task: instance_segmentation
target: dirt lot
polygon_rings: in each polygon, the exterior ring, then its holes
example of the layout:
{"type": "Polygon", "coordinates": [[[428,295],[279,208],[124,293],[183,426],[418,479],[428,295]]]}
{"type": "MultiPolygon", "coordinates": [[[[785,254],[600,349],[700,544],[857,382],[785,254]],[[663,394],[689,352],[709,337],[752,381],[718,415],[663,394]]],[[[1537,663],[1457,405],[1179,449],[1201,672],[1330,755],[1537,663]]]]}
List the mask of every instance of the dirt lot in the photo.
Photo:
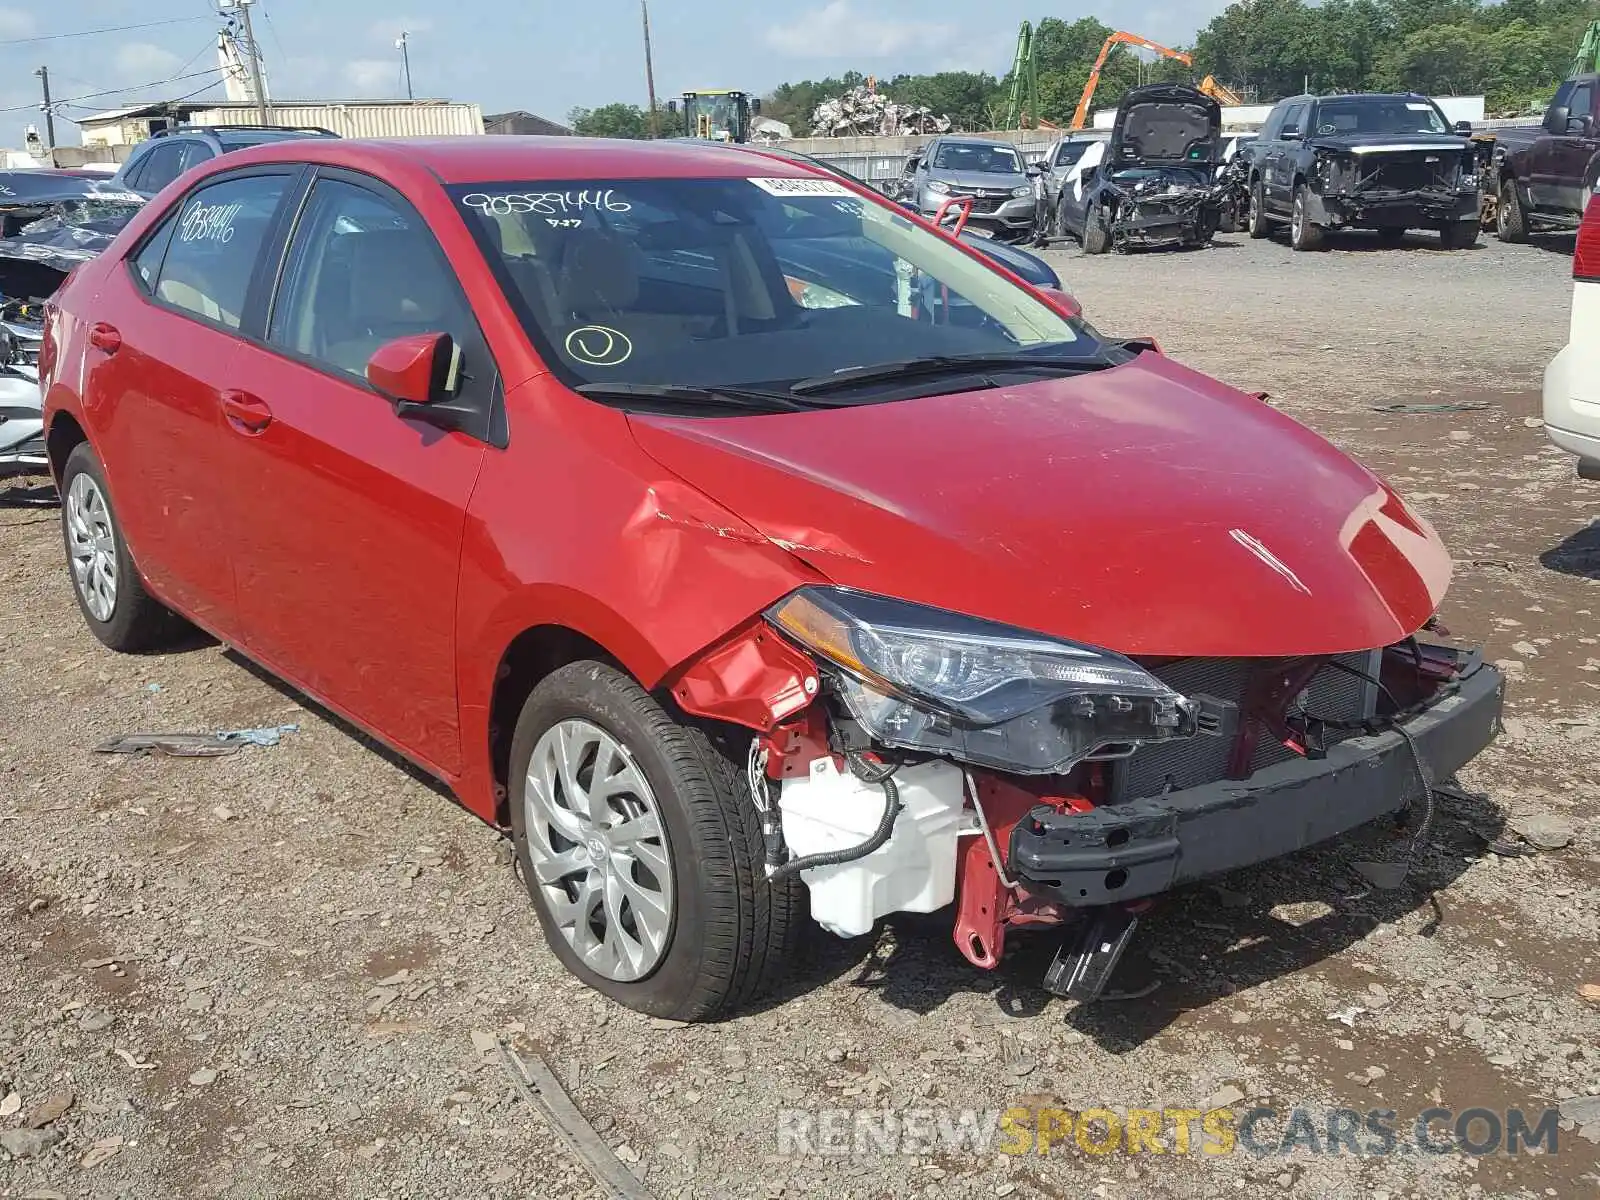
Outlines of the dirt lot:
{"type": "Polygon", "coordinates": [[[678,1027],[637,1017],[574,985],[547,953],[499,838],[401,766],[214,645],[160,658],[118,658],[99,648],[77,619],[52,510],[0,505],[0,780],[0,1136],[31,1156],[0,1164],[0,1197],[560,1197],[601,1195],[472,1041],[478,1030],[542,1052],[577,1102],[657,1196],[1578,1197],[1600,1190],[1600,1097],[1600,1011],[1578,989],[1600,979],[1600,830],[1595,773],[1600,725],[1600,486],[1581,483],[1536,427],[1538,373],[1566,335],[1571,243],[1441,254],[1430,237],[1384,252],[1359,242],[1317,257],[1237,236],[1206,252],[1092,259],[1051,252],[1094,320],[1110,332],[1156,335],[1172,354],[1273,400],[1386,472],[1437,522],[1458,560],[1443,619],[1462,638],[1485,641],[1513,678],[1507,736],[1461,780],[1487,799],[1445,799],[1426,854],[1402,891],[1373,891],[1349,865],[1390,851],[1381,832],[1176,896],[1151,917],[1112,986],[1149,995],[1080,1010],[1035,986],[1053,946],[1025,945],[993,975],[967,967],[936,918],[900,922],[853,944],[818,936],[775,1003],[716,1026],[678,1027]],[[780,1136],[780,1110],[858,1109],[928,1110],[935,1121],[1019,1105],[1033,1109],[1271,1107],[1253,1142],[1276,1148],[1300,1107],[1323,1137],[1328,1109],[1394,1110],[1395,1153],[1252,1154],[1090,1154],[1069,1139],[1046,1156],[1002,1154],[1003,1134],[976,1152],[930,1141],[842,1156],[780,1136]],[[1589,1126],[1563,1121],[1556,1153],[1418,1154],[1410,1130],[1426,1108],[1542,1111],[1563,1102],[1589,1126]],[[97,741],[130,730],[217,729],[299,723],[280,745],[210,762],[94,756],[97,741]],[[1571,827],[1565,847],[1525,856],[1495,854],[1536,817],[1571,827]],[[20,1132],[41,1106],[70,1092],[72,1105],[33,1139],[20,1132]],[[1372,410],[1390,403],[1470,403],[1468,411],[1401,416],[1372,410]]]}

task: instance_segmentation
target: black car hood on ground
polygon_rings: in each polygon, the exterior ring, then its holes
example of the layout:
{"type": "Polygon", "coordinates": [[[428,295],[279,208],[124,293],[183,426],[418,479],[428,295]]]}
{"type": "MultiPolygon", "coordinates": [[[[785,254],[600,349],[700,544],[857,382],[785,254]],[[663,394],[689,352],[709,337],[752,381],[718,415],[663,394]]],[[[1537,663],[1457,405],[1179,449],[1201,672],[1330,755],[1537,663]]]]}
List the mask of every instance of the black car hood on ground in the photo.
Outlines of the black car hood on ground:
{"type": "Polygon", "coordinates": [[[1158,84],[1135,88],[1126,94],[1118,108],[1107,153],[1107,162],[1111,167],[1134,165],[1167,165],[1214,166],[1219,157],[1221,134],[1221,104],[1189,85],[1158,84]]]}

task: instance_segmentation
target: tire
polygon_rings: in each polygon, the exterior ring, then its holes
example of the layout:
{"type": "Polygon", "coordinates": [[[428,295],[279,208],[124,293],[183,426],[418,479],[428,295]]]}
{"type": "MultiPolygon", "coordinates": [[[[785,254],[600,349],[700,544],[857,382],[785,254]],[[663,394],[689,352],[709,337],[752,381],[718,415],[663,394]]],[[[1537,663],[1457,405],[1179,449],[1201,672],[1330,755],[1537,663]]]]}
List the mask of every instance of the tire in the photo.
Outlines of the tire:
{"type": "Polygon", "coordinates": [[[1480,233],[1480,222],[1476,219],[1449,222],[1440,228],[1441,247],[1446,250],[1465,250],[1477,246],[1480,233]]]}
{"type": "Polygon", "coordinates": [[[61,484],[63,540],[69,572],[79,609],[94,636],[110,649],[125,653],[147,653],[168,648],[189,630],[186,623],[148,593],[117,520],[103,469],[90,444],[84,441],[71,452],[63,469],[61,484]]]}
{"type": "Polygon", "coordinates": [[[1291,246],[1295,251],[1311,252],[1323,249],[1325,245],[1325,232],[1309,218],[1309,187],[1302,182],[1295,190],[1291,223],[1291,246]]]}
{"type": "Polygon", "coordinates": [[[1271,225],[1266,208],[1264,184],[1258,179],[1252,186],[1250,209],[1247,226],[1249,236],[1253,239],[1260,240],[1269,237],[1271,233],[1271,225]]]}
{"type": "Polygon", "coordinates": [[[560,668],[541,681],[523,706],[512,740],[509,800],[517,862],[552,952],[576,977],[621,1004],[653,1016],[688,1021],[704,1020],[743,1007],[771,987],[787,964],[804,917],[802,884],[794,878],[772,885],[765,879],[763,841],[741,762],[736,763],[696,727],[679,723],[633,680],[608,664],[586,660],[560,668]],[[585,808],[602,758],[621,768],[606,773],[616,784],[599,823],[573,815],[585,808]],[[558,765],[563,741],[576,764],[564,773],[558,765]],[[619,829],[636,831],[623,851],[614,840],[619,829]],[[530,772],[550,782],[530,787],[530,772]],[[598,917],[605,927],[597,936],[591,922],[598,917]],[[658,914],[654,922],[640,919],[647,910],[658,914]]]}
{"type": "Polygon", "coordinates": [[[1514,179],[1509,177],[1501,182],[1499,200],[1497,208],[1497,237],[1501,242],[1521,244],[1528,241],[1527,217],[1514,179]]]}
{"type": "Polygon", "coordinates": [[[1381,228],[1377,231],[1379,240],[1384,246],[1399,246],[1404,240],[1408,231],[1406,227],[1389,226],[1381,228]]]}
{"type": "Polygon", "coordinates": [[[1086,212],[1082,246],[1084,253],[1090,255],[1098,255],[1107,253],[1111,245],[1111,235],[1102,218],[1100,205],[1096,204],[1086,212]]]}

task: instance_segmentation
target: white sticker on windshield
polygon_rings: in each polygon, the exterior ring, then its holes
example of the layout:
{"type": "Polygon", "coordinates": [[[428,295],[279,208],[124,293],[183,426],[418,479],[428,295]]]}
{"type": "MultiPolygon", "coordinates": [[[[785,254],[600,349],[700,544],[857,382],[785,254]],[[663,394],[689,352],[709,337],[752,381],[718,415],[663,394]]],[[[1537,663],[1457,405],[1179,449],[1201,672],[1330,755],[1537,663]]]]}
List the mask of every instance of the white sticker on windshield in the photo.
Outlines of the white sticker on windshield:
{"type": "Polygon", "coordinates": [[[1428,103],[1412,102],[1408,102],[1406,106],[1408,110],[1420,112],[1427,112],[1431,111],[1431,107],[1428,103]]]}
{"type": "Polygon", "coordinates": [[[747,181],[773,196],[839,196],[852,197],[856,194],[841,183],[833,180],[810,178],[791,178],[751,178],[747,181]]]}

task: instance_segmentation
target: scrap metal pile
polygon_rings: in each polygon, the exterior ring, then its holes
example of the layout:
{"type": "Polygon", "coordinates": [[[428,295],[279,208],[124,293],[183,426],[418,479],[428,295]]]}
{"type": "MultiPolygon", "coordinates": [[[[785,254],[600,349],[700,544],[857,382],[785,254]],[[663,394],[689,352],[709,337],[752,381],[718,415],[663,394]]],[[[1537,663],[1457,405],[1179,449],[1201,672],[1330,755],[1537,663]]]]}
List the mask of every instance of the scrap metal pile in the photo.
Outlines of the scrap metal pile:
{"type": "Polygon", "coordinates": [[[929,107],[896,103],[883,94],[862,86],[850,90],[838,98],[825,101],[818,105],[811,118],[813,135],[826,137],[923,135],[949,132],[953,126],[951,118],[935,114],[929,107]]]}

